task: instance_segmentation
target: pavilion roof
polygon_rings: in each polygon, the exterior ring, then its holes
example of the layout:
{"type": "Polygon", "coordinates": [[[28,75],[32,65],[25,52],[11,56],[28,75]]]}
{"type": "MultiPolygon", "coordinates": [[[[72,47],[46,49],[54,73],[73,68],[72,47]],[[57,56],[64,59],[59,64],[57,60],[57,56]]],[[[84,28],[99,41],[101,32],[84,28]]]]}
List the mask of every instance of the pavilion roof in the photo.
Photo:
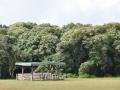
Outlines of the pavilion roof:
{"type": "Polygon", "coordinates": [[[64,66],[66,64],[63,62],[58,62],[48,61],[45,61],[41,62],[16,62],[15,65],[20,66],[34,66],[47,65],[55,65],[64,66]]]}

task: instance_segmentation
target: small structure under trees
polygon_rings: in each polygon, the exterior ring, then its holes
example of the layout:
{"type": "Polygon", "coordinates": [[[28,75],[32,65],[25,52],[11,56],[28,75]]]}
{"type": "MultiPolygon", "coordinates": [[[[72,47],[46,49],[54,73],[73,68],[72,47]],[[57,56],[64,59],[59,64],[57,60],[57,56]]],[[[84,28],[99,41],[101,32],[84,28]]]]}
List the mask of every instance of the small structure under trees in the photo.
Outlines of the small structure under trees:
{"type": "Polygon", "coordinates": [[[16,62],[15,64],[16,66],[20,66],[22,67],[21,71],[22,69],[22,73],[17,73],[16,75],[16,79],[21,80],[62,80],[66,77],[65,76],[62,71],[63,71],[63,67],[65,66],[65,63],[61,62],[45,61],[43,62],[16,62]],[[29,73],[24,73],[24,69],[27,67],[28,69],[28,66],[31,70],[31,72],[29,73]]]}

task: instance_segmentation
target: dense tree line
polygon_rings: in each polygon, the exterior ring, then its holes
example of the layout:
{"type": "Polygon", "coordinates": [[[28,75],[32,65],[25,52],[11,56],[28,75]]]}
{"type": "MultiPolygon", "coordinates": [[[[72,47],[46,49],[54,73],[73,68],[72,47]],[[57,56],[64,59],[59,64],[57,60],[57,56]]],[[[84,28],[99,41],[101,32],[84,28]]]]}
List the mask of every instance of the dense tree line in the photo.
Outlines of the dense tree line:
{"type": "Polygon", "coordinates": [[[99,76],[113,76],[120,75],[120,23],[110,23],[102,25],[98,25],[94,26],[90,24],[71,23],[62,27],[60,27],[56,25],[52,25],[48,23],[37,25],[39,24],[28,22],[19,22],[8,26],[4,25],[0,25],[0,74],[1,78],[12,77],[13,77],[16,69],[15,64],[15,62],[22,61],[27,62],[31,62],[33,56],[37,56],[40,60],[45,61],[43,60],[52,61],[61,61],[66,63],[66,66],[64,72],[73,74],[78,76],[79,75],[85,74],[99,76]]]}

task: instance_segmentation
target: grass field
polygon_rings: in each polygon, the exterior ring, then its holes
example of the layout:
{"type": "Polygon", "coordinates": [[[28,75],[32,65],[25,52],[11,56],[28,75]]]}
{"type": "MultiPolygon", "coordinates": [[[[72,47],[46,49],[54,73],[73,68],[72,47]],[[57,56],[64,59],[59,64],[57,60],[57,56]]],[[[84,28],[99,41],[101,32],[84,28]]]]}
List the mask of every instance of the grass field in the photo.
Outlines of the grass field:
{"type": "Polygon", "coordinates": [[[0,90],[120,90],[120,78],[95,78],[93,79],[68,79],[64,81],[26,81],[10,80],[0,80],[0,90]]]}

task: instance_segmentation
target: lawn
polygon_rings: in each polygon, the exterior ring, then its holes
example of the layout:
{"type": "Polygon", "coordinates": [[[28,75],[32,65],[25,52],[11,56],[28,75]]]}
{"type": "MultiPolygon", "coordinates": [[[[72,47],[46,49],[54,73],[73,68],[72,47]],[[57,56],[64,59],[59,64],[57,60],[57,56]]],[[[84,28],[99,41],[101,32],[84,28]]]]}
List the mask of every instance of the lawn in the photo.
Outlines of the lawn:
{"type": "Polygon", "coordinates": [[[0,80],[0,90],[120,90],[120,78],[95,78],[93,79],[69,79],[62,81],[26,81],[10,80],[0,80]]]}

